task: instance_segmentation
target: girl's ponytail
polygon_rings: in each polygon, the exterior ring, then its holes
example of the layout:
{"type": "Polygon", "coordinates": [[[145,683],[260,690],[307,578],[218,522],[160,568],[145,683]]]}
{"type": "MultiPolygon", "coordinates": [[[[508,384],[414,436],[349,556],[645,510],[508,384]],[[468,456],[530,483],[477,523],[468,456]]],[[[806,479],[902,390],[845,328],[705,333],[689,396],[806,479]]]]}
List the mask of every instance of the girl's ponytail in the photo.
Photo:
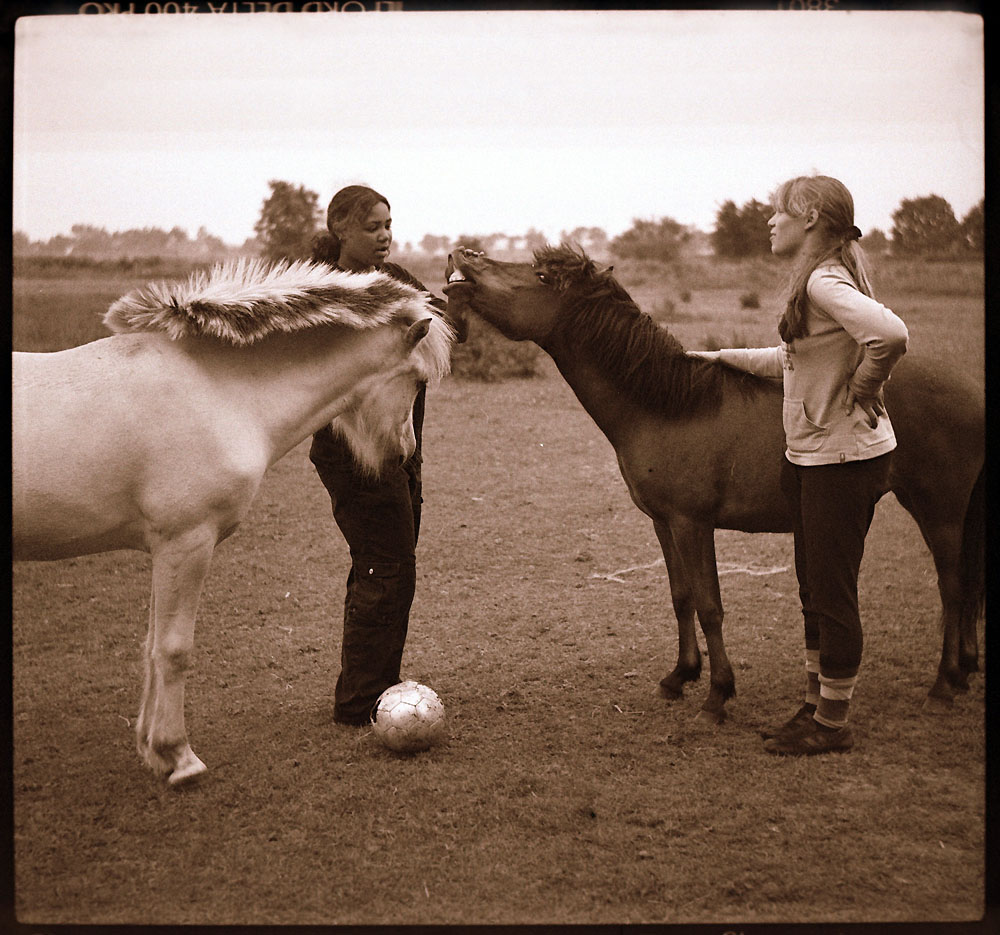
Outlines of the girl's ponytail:
{"type": "Polygon", "coordinates": [[[321,232],[314,237],[311,244],[311,257],[314,262],[321,262],[335,267],[339,258],[341,245],[338,237],[330,232],[321,232]]]}

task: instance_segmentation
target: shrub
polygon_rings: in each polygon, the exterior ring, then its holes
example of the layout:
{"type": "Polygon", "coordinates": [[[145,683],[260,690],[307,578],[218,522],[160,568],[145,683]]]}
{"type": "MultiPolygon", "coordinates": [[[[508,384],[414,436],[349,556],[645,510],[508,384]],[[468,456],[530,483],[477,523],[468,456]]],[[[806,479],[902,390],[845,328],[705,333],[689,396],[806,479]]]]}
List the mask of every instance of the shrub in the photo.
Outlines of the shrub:
{"type": "Polygon", "coordinates": [[[465,343],[455,345],[452,357],[452,375],[461,379],[484,382],[497,382],[507,379],[539,376],[538,365],[544,352],[533,342],[516,342],[506,338],[490,324],[475,316],[470,316],[468,337],[465,343]]]}
{"type": "Polygon", "coordinates": [[[740,307],[746,309],[756,309],[760,307],[760,299],[758,293],[755,291],[750,291],[740,296],[740,307]]]}
{"type": "Polygon", "coordinates": [[[701,349],[708,350],[718,350],[724,348],[742,348],[755,346],[755,342],[751,340],[744,334],[734,329],[730,332],[730,337],[726,339],[722,339],[715,332],[707,332],[701,343],[701,349]]]}

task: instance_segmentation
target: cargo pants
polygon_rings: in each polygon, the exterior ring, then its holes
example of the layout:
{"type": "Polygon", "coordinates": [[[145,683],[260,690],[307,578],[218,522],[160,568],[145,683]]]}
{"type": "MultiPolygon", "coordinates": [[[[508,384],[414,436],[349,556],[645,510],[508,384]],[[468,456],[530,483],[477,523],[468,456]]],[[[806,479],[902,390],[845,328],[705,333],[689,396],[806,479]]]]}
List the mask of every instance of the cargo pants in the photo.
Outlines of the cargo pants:
{"type": "Polygon", "coordinates": [[[347,541],[352,562],[346,585],[340,672],[334,691],[334,719],[340,723],[361,724],[368,723],[375,703],[384,689],[400,681],[400,669],[408,627],[408,620],[415,589],[415,553],[421,513],[421,443],[426,389],[419,389],[413,408],[413,425],[418,447],[406,462],[387,465],[379,478],[366,477],[356,466],[347,444],[326,426],[314,435],[309,456],[330,497],[335,521],[347,541]]]}

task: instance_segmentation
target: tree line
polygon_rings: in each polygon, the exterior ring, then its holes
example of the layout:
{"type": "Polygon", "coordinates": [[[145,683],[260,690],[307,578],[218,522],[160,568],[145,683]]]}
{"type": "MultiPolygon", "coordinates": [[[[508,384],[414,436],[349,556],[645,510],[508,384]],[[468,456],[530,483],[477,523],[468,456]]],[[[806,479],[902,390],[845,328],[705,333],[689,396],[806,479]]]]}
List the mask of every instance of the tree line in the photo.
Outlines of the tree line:
{"type": "MultiPolygon", "coordinates": [[[[877,228],[864,233],[862,243],[867,252],[878,254],[887,252],[901,257],[945,258],[982,255],[984,240],[984,200],[980,200],[960,221],[945,198],[934,194],[923,197],[902,200],[892,215],[893,224],[889,235],[877,228]]],[[[769,205],[752,200],[740,207],[730,200],[723,204],[716,215],[716,225],[711,237],[715,255],[736,258],[770,253],[768,219],[773,212],[769,205]]]]}
{"type": "MultiPolygon", "coordinates": [[[[195,262],[210,262],[240,254],[257,254],[271,260],[308,258],[314,237],[325,228],[318,194],[300,185],[273,179],[254,229],[256,235],[235,248],[201,228],[193,239],[177,226],[169,232],[154,228],[111,233],[102,228],[79,224],[72,227],[70,236],[60,235],[43,242],[33,242],[22,232],[14,231],[13,256],[86,257],[99,260],[126,257],[158,256],[195,262]]],[[[707,234],[668,217],[657,219],[634,219],[631,228],[611,239],[600,227],[581,227],[561,232],[559,240],[576,244],[590,254],[624,259],[668,261],[690,254],[710,253],[730,260],[770,254],[768,219],[772,213],[769,205],[753,199],[740,206],[728,199],[717,210],[714,229],[707,234]]],[[[867,252],[905,257],[958,258],[983,255],[984,203],[983,199],[959,220],[947,200],[934,194],[902,201],[892,215],[892,228],[888,233],[875,229],[865,232],[862,242],[867,252]]],[[[427,233],[417,245],[407,244],[404,253],[416,247],[428,255],[442,255],[458,243],[487,253],[532,251],[547,243],[546,236],[532,227],[522,235],[464,233],[455,238],[427,233]]]]}
{"type": "MultiPolygon", "coordinates": [[[[984,239],[984,203],[983,199],[959,221],[949,203],[939,195],[902,200],[892,215],[893,225],[888,235],[877,228],[865,233],[863,243],[867,251],[907,257],[952,258],[982,255],[984,239]]],[[[255,230],[263,255],[271,259],[308,257],[313,237],[320,231],[323,219],[317,193],[282,181],[270,181],[271,195],[263,202],[255,230]]],[[[668,261],[692,252],[702,252],[700,244],[705,235],[666,216],[657,220],[634,219],[632,227],[610,240],[601,228],[583,227],[561,232],[559,240],[574,243],[593,254],[609,253],[619,259],[668,261]]],[[[707,237],[708,250],[719,257],[736,259],[770,254],[768,218],[773,213],[769,205],[753,199],[739,207],[729,199],[717,211],[714,230],[707,237]]],[[[426,234],[418,245],[426,254],[441,254],[458,244],[491,252],[502,250],[532,250],[547,243],[545,236],[533,228],[517,238],[504,234],[463,234],[456,238],[426,234]]]]}
{"type": "Polygon", "coordinates": [[[158,257],[193,262],[211,262],[237,255],[258,252],[260,245],[254,240],[249,240],[239,247],[230,246],[201,226],[194,239],[182,228],[175,227],[168,231],[154,227],[114,232],[90,225],[74,224],[69,235],[57,235],[45,241],[32,241],[24,232],[14,231],[12,245],[14,257],[61,257],[84,258],[97,261],[136,258],[158,257]]]}

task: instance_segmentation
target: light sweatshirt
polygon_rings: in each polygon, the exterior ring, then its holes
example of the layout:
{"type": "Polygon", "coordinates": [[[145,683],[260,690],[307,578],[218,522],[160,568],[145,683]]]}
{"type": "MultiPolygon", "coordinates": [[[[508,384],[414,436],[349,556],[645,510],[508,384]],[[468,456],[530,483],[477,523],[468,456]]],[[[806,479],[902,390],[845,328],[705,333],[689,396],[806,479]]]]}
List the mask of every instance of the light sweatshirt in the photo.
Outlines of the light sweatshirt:
{"type": "Polygon", "coordinates": [[[904,322],[886,307],[859,291],[845,268],[840,264],[817,267],[808,279],[805,317],[806,336],[773,348],[722,349],[717,358],[734,367],[768,377],[783,378],[783,418],[788,460],[797,465],[816,465],[868,459],[887,453],[897,446],[889,414],[879,416],[877,427],[871,429],[864,410],[857,404],[847,413],[846,398],[848,387],[859,397],[875,399],[907,347],[908,333],[904,322]]]}

